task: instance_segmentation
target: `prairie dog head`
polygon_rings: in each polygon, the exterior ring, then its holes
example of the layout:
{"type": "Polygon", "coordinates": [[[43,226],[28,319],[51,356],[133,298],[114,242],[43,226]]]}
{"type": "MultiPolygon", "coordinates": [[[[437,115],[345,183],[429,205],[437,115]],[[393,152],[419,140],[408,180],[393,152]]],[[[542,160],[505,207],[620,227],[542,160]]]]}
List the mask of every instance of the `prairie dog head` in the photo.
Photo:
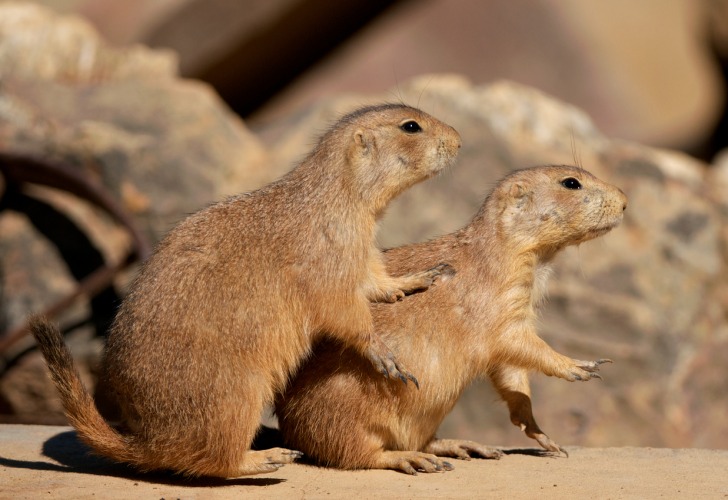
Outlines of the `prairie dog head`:
{"type": "Polygon", "coordinates": [[[498,218],[503,234],[516,243],[543,253],[552,253],[566,246],[581,243],[605,234],[620,224],[627,206],[627,198],[619,188],[599,180],[586,170],[571,166],[544,166],[517,171],[503,179],[495,189],[492,196],[499,213],[498,218]]]}
{"type": "Polygon", "coordinates": [[[343,118],[337,126],[347,142],[346,147],[350,179],[353,187],[372,200],[380,211],[387,202],[407,188],[436,174],[453,163],[461,145],[460,135],[454,128],[415,108],[395,103],[361,109],[343,118]]]}

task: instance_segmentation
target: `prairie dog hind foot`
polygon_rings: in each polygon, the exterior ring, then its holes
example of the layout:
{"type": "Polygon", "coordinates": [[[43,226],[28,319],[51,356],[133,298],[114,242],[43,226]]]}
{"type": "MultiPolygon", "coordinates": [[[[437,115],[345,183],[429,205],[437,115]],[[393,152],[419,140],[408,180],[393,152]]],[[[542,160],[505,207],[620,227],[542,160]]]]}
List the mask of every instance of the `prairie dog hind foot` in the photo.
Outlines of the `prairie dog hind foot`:
{"type": "Polygon", "coordinates": [[[411,475],[416,475],[420,472],[430,473],[443,472],[455,469],[450,463],[441,459],[433,454],[414,451],[382,451],[371,468],[380,469],[389,469],[398,470],[411,475]]]}
{"type": "Polygon", "coordinates": [[[302,457],[303,453],[293,450],[282,448],[274,448],[264,450],[248,451],[237,475],[244,476],[275,472],[284,465],[292,463],[297,459],[302,457]]]}
{"type": "Polygon", "coordinates": [[[424,449],[425,452],[433,454],[440,457],[451,457],[463,460],[470,460],[474,457],[489,459],[499,459],[503,456],[503,452],[497,449],[491,448],[476,442],[467,440],[449,439],[435,439],[428,444],[424,449]]]}

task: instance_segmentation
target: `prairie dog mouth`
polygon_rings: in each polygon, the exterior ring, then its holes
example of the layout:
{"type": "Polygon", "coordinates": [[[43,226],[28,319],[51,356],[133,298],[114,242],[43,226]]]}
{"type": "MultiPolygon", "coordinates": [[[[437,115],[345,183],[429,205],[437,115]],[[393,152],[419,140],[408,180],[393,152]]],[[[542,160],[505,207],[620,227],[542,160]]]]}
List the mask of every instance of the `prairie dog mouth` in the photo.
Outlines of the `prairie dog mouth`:
{"type": "Polygon", "coordinates": [[[609,232],[620,225],[622,221],[622,217],[619,217],[618,219],[611,221],[596,228],[592,229],[587,232],[587,239],[592,239],[603,235],[609,232]]]}

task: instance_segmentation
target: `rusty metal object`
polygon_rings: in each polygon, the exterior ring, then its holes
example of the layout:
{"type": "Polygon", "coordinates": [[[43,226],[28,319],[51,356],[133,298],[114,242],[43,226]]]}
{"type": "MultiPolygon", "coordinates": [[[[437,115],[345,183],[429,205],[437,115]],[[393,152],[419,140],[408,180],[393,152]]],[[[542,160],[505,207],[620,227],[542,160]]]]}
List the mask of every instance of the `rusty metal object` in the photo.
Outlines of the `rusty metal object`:
{"type": "MultiPolygon", "coordinates": [[[[148,239],[138,227],[134,220],[102,185],[81,175],[73,166],[58,161],[0,152],[0,172],[3,178],[1,197],[7,196],[10,191],[22,189],[23,184],[38,184],[68,192],[99,207],[110,215],[129,233],[132,241],[132,249],[126,257],[116,264],[105,264],[78,282],[78,286],[69,295],[50,305],[41,312],[47,317],[53,317],[68,307],[81,295],[91,298],[109,286],[118,273],[136,261],[144,261],[151,253],[152,247],[148,239]]],[[[0,335],[0,354],[4,353],[27,332],[27,324],[21,324],[0,335]]]]}

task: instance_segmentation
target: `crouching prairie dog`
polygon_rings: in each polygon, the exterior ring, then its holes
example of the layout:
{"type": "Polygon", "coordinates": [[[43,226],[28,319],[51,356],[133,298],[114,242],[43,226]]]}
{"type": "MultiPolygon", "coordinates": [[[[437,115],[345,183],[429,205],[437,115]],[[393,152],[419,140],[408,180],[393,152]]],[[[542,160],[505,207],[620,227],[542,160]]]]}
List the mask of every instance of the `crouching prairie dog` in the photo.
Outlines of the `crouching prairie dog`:
{"type": "Polygon", "coordinates": [[[340,119],[321,139],[310,155],[285,177],[257,191],[232,197],[190,216],[166,236],[141,271],[122,304],[109,334],[104,360],[106,381],[117,397],[123,416],[122,431],[113,430],[102,418],[78,378],[58,329],[37,317],[31,328],[47,361],[69,419],[83,441],[97,453],[143,470],[166,469],[193,476],[234,477],[273,471],[301,454],[283,449],[249,451],[264,407],[283,386],[323,330],[358,352],[378,371],[403,378],[407,375],[374,330],[368,301],[394,302],[410,291],[427,288],[443,267],[436,265],[395,279],[387,274],[381,252],[375,246],[376,221],[389,201],[406,188],[437,173],[454,161],[461,141],[456,130],[421,111],[402,105],[383,105],[361,109],[340,119]]]}
{"type": "Polygon", "coordinates": [[[597,369],[606,360],[578,361],[553,351],[536,333],[536,313],[544,295],[550,261],[559,250],[605,234],[621,222],[627,199],[620,189],[603,182],[579,167],[549,166],[517,171],[498,183],[470,224],[456,232],[428,242],[397,248],[386,252],[387,269],[396,276],[443,261],[450,263],[457,272],[442,275],[428,293],[411,295],[393,306],[371,305],[376,329],[420,379],[420,391],[385,383],[353,349],[343,349],[338,342],[327,340],[319,344],[282,396],[277,397],[276,411],[284,441],[322,465],[348,469],[365,468],[397,469],[411,474],[452,469],[441,457],[467,458],[471,455],[498,459],[500,452],[474,442],[434,438],[438,428],[465,388],[476,378],[488,377],[508,405],[512,422],[553,453],[564,451],[539,429],[532,415],[528,377],[530,369],[571,381],[598,378],[597,369]]]}

